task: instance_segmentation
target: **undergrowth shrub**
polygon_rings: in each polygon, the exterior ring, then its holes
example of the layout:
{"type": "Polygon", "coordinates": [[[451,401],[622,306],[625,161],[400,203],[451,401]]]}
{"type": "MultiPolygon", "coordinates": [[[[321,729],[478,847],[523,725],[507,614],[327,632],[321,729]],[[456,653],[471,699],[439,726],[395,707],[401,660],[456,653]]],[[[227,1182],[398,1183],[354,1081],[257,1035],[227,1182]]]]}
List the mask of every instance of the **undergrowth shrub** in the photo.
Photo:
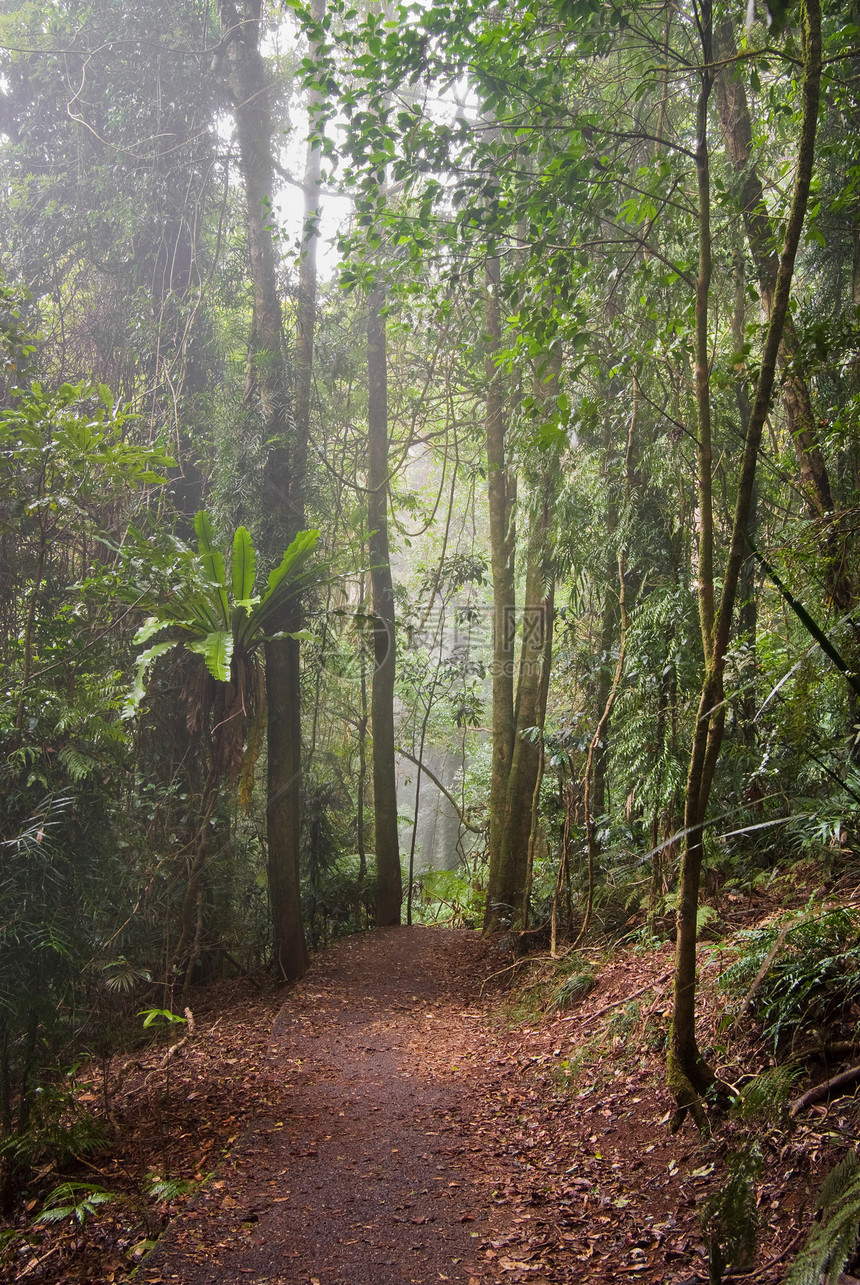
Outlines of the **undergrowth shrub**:
{"type": "Polygon", "coordinates": [[[817,1026],[849,1025],[852,1030],[858,1025],[854,1007],[860,1000],[860,917],[854,909],[838,908],[819,913],[809,910],[776,923],[739,934],[741,953],[722,976],[721,985],[737,1005],[742,1003],[771,952],[775,953],[751,998],[751,1013],[759,1021],[763,1038],[770,1042],[775,1049],[817,1026]]]}
{"type": "Polygon", "coordinates": [[[641,1014],[641,1003],[637,1000],[631,1000],[620,1009],[615,1011],[609,1019],[607,1025],[607,1034],[613,1038],[623,1038],[629,1035],[638,1024],[641,1014]]]}
{"type": "Polygon", "coordinates": [[[307,879],[303,885],[302,904],[312,946],[315,950],[323,948],[332,940],[365,929],[372,922],[376,891],[376,868],[373,856],[368,856],[365,869],[362,875],[359,855],[345,854],[336,857],[316,872],[313,882],[307,879]]]}
{"type": "Polygon", "coordinates": [[[421,873],[417,880],[418,895],[413,899],[413,917],[417,922],[448,924],[455,927],[475,927],[482,922],[484,911],[484,895],[477,887],[473,874],[467,869],[453,870],[429,870],[421,873]]]}
{"type": "Polygon", "coordinates": [[[743,1125],[761,1128],[773,1127],[783,1123],[786,1116],[790,1094],[802,1069],[798,1066],[777,1066],[764,1071],[739,1088],[731,1103],[731,1116],[743,1125]]]}
{"type": "Polygon", "coordinates": [[[759,1218],[756,1197],[756,1186],[761,1170],[761,1154],[755,1143],[748,1143],[727,1157],[727,1177],[718,1189],[705,1200],[700,1213],[700,1222],[709,1257],[709,1285],[719,1285],[727,1268],[742,1272],[748,1271],[754,1259],[759,1218]]]}
{"type": "Polygon", "coordinates": [[[553,1012],[573,1005],[589,994],[597,984],[597,978],[591,966],[585,961],[578,957],[574,957],[572,969],[553,995],[548,1006],[548,1011],[553,1012]]]}
{"type": "Polygon", "coordinates": [[[818,1220],[786,1279],[785,1285],[818,1285],[823,1279],[824,1285],[836,1285],[845,1266],[856,1250],[860,1223],[860,1165],[856,1153],[852,1151],[833,1169],[823,1183],[816,1201],[816,1213],[818,1220]]]}
{"type": "Polygon", "coordinates": [[[72,1080],[63,1085],[46,1081],[33,1090],[26,1129],[19,1132],[11,1132],[0,1138],[0,1156],[18,1167],[30,1168],[44,1162],[61,1167],[97,1152],[106,1144],[108,1136],[106,1125],[84,1108],[77,1098],[78,1083],[72,1080]]]}
{"type": "Polygon", "coordinates": [[[69,1220],[81,1227],[96,1213],[99,1207],[117,1199],[114,1195],[96,1184],[80,1182],[64,1182],[54,1189],[47,1198],[43,1211],[36,1217],[35,1222],[53,1223],[69,1220]]]}
{"type": "Polygon", "coordinates": [[[701,1205],[700,1224],[708,1253],[710,1285],[720,1285],[727,1270],[744,1273],[750,1269],[754,1260],[759,1224],[758,1187],[763,1161],[762,1151],[767,1133],[785,1124],[791,1090],[800,1068],[782,1066],[767,1069],[737,1089],[732,1098],[730,1115],[735,1127],[733,1144],[726,1157],[726,1175],[723,1181],[701,1205]]]}

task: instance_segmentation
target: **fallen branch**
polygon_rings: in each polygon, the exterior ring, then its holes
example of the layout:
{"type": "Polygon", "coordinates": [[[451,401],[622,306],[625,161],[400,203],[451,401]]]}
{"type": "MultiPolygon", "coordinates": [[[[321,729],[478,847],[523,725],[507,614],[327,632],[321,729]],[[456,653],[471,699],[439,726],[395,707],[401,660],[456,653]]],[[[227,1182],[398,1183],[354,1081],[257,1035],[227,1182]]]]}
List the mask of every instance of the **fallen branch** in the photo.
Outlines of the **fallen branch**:
{"type": "Polygon", "coordinates": [[[61,1243],[53,1246],[43,1255],[37,1258],[31,1259],[22,1271],[13,1278],[16,1282],[22,1280],[43,1263],[61,1248],[61,1243]]]}
{"type": "Polygon", "coordinates": [[[790,1115],[793,1119],[808,1106],[829,1095],[833,1091],[854,1083],[860,1079],[860,1064],[849,1069],[812,1088],[798,1098],[790,1107],[790,1115]]]}
{"type": "MultiPolygon", "coordinates": [[[[585,1020],[589,1024],[609,1011],[631,1001],[647,991],[661,985],[673,975],[674,969],[669,969],[655,980],[649,982],[635,991],[605,1005],[585,1020]]],[[[574,1021],[580,1015],[572,1015],[559,1020],[564,1021],[574,1021]]]]}
{"type": "Polygon", "coordinates": [[[476,826],[467,820],[463,811],[448,789],[428,767],[423,761],[404,749],[398,747],[396,752],[419,768],[422,773],[432,782],[447,799],[456,812],[460,825],[470,832],[476,834],[482,834],[485,828],[476,826]]]}
{"type": "Polygon", "coordinates": [[[813,1060],[824,1061],[828,1059],[835,1059],[844,1060],[860,1052],[860,1042],[843,1040],[830,1043],[821,1043],[794,1054],[786,1060],[786,1065],[804,1065],[813,1060]]]}
{"type": "Polygon", "coordinates": [[[855,909],[856,905],[852,900],[839,904],[830,904],[813,911],[808,912],[790,921],[783,926],[763,961],[738,1010],[738,1018],[747,1014],[754,998],[764,978],[782,949],[790,932],[813,919],[822,918],[836,910],[843,909],[855,909]]]}
{"type": "Polygon", "coordinates": [[[531,961],[524,958],[518,958],[510,965],[489,975],[483,979],[480,989],[480,994],[482,994],[486,985],[492,980],[514,970],[531,961]]]}
{"type": "Polygon", "coordinates": [[[764,959],[739,1008],[736,1020],[747,1014],[754,998],[760,986],[771,966],[782,949],[789,933],[794,929],[811,918],[811,912],[793,921],[786,923],[780,931],[771,948],[764,959]]]}

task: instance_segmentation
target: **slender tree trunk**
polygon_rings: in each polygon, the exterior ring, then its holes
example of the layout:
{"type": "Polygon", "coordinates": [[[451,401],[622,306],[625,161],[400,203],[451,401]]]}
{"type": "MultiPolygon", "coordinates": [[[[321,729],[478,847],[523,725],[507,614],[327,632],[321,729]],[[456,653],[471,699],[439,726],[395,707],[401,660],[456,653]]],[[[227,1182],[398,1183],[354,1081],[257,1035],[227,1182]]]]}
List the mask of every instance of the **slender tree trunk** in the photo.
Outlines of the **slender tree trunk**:
{"type": "Polygon", "coordinates": [[[501,344],[500,261],[496,256],[487,260],[485,306],[486,436],[489,520],[493,590],[492,751],[489,813],[489,867],[484,932],[492,932],[508,925],[521,911],[524,886],[511,847],[504,844],[507,788],[515,742],[514,694],[515,591],[514,572],[516,479],[507,466],[503,373],[494,361],[501,344]]]}
{"type": "Polygon", "coordinates": [[[299,876],[299,839],[301,823],[301,777],[300,744],[292,715],[299,702],[299,693],[293,686],[298,681],[298,670],[288,648],[279,642],[270,642],[265,645],[266,682],[269,693],[268,733],[268,799],[267,822],[269,841],[269,889],[273,920],[275,961],[280,975],[287,980],[295,980],[306,971],[308,959],[302,921],[299,876]],[[281,698],[273,702],[272,691],[281,698]]]}
{"type": "MultiPolygon", "coordinates": [[[[759,448],[770,401],[790,295],[795,258],[805,217],[814,159],[821,72],[820,8],[818,0],[804,0],[802,11],[803,33],[803,114],[793,197],[778,267],[756,391],[742,459],[730,547],[727,556],[718,613],[708,612],[713,598],[700,589],[700,607],[705,648],[705,669],[687,779],[685,810],[685,838],[681,864],[672,1030],[666,1077],[678,1103],[677,1127],[688,1109],[701,1119],[698,1095],[714,1077],[699,1055],[695,1032],[696,955],[697,917],[703,851],[702,835],[725,722],[723,675],[740,573],[746,553],[745,540],[752,499],[759,448]]],[[[711,55],[705,26],[703,96],[707,88],[711,55]]],[[[697,363],[708,351],[700,330],[697,346],[697,363]]],[[[700,468],[710,464],[700,441],[700,468]]],[[[710,494],[700,478],[700,496],[710,494]]],[[[700,200],[707,194],[700,177],[700,200]]],[[[707,302],[700,293],[699,304],[707,302]]],[[[702,329],[702,315],[696,317],[702,329]]]]}
{"type": "MultiPolygon", "coordinates": [[[[733,64],[737,57],[732,21],[726,18],[714,32],[714,56],[717,63],[725,65],[715,81],[715,97],[729,157],[739,181],[742,212],[761,293],[768,316],[772,310],[779,259],[775,247],[775,235],[755,161],[749,104],[738,67],[733,64]]],[[[785,319],[779,359],[783,374],[782,392],[788,431],[796,451],[802,488],[810,517],[827,525],[824,541],[830,593],[837,610],[846,611],[854,600],[853,579],[842,564],[835,546],[834,501],[828,470],[817,438],[815,417],[810,390],[799,359],[799,338],[790,313],[785,319]]]]}
{"type": "MultiPolygon", "coordinates": [[[[600,660],[594,700],[595,716],[601,728],[601,734],[590,743],[584,781],[584,806],[587,835],[589,888],[585,917],[586,921],[590,921],[594,868],[599,846],[594,825],[595,818],[603,816],[606,810],[606,769],[608,754],[609,717],[614,699],[610,697],[615,669],[610,663],[613,647],[619,627],[619,602],[614,586],[618,584],[618,561],[617,542],[619,522],[619,501],[618,490],[613,478],[612,460],[618,451],[611,422],[607,416],[604,425],[604,472],[607,501],[605,523],[607,551],[604,580],[605,592],[600,637],[600,660]]],[[[634,383],[633,413],[628,436],[635,431],[639,400],[638,381],[634,383]]]]}
{"type": "Polygon", "coordinates": [[[542,501],[530,532],[526,574],[515,720],[515,733],[505,796],[505,821],[500,837],[502,867],[509,873],[511,905],[514,909],[511,928],[524,927],[527,912],[525,893],[530,883],[530,861],[534,795],[541,766],[541,738],[545,714],[545,692],[544,671],[550,662],[554,587],[550,567],[552,552],[555,479],[545,478],[542,501]]]}
{"type": "MultiPolygon", "coordinates": [[[[755,686],[756,664],[755,655],[757,627],[756,568],[754,558],[751,553],[745,560],[741,569],[739,582],[738,629],[739,640],[748,650],[749,663],[743,668],[743,683],[740,704],[744,742],[749,750],[755,750],[756,738],[755,726],[756,696],[755,686]]],[[[736,351],[740,351],[745,338],[745,280],[742,258],[737,254],[735,266],[735,301],[732,326],[733,340],[736,351]]],[[[744,439],[748,432],[751,409],[748,382],[742,373],[736,382],[735,391],[739,422],[744,439]]],[[[757,494],[754,486],[747,521],[747,537],[755,540],[757,524],[757,494]]]]}
{"type": "MultiPolygon", "coordinates": [[[[627,639],[626,566],[625,547],[627,539],[622,537],[616,557],[615,579],[618,585],[617,613],[608,586],[610,581],[607,575],[607,595],[601,639],[601,665],[598,699],[599,720],[590,743],[584,776],[583,803],[585,818],[588,879],[585,912],[575,945],[585,936],[590,925],[593,910],[596,865],[600,850],[596,822],[605,812],[606,765],[608,754],[608,735],[613,707],[619,692],[624,670],[627,639]],[[619,643],[617,660],[610,678],[608,662],[615,631],[616,617],[619,624],[619,643]]],[[[634,377],[632,393],[632,407],[628,427],[624,482],[625,508],[629,510],[631,496],[634,447],[638,428],[640,389],[638,378],[634,377]]],[[[613,542],[619,527],[618,508],[610,485],[607,521],[607,534],[613,542]]],[[[611,442],[606,436],[606,471],[608,477],[611,442]]]]}
{"type": "MultiPolygon", "coordinates": [[[[298,442],[291,414],[281,308],[277,288],[275,248],[269,224],[273,189],[272,134],[265,66],[259,50],[262,0],[245,0],[241,16],[230,0],[222,0],[220,10],[222,35],[228,58],[228,82],[233,100],[246,202],[254,309],[248,368],[247,397],[259,401],[269,447],[265,468],[266,502],[272,517],[271,528],[280,547],[286,547],[303,524],[303,470],[307,443],[298,442]]],[[[294,980],[305,972],[308,958],[301,921],[299,874],[301,787],[299,651],[297,641],[288,639],[266,643],[265,657],[268,710],[268,861],[274,960],[280,977],[294,980]]],[[[300,622],[297,611],[278,624],[294,630],[300,622]]]]}
{"type": "MultiPolygon", "coordinates": [[[[323,101],[322,91],[313,88],[308,95],[309,137],[306,154],[303,189],[303,225],[299,266],[295,353],[295,457],[293,471],[297,478],[303,478],[306,470],[307,445],[310,439],[310,428],[317,290],[317,254],[319,235],[319,205],[322,152],[321,144],[315,136],[315,117],[323,101]]],[[[325,14],[326,0],[311,0],[310,13],[313,23],[320,24],[325,14]]],[[[309,57],[316,62],[317,50],[312,41],[309,57]]]]}
{"type": "Polygon", "coordinates": [[[407,911],[406,921],[408,926],[412,926],[413,887],[415,854],[420,811],[421,785],[424,766],[424,754],[428,724],[433,707],[433,700],[437,680],[434,678],[427,700],[422,723],[419,741],[412,830],[408,863],[407,911]]]}
{"type": "MultiPolygon", "coordinates": [[[[358,734],[359,769],[357,788],[357,851],[359,859],[358,884],[358,911],[357,924],[361,923],[360,913],[367,877],[367,862],[365,828],[365,801],[367,774],[367,739],[369,716],[367,692],[367,673],[365,647],[362,639],[359,658],[360,668],[360,704],[357,728],[358,734]]],[[[365,578],[362,572],[360,583],[359,614],[363,616],[365,604],[365,578]]]]}
{"type": "MultiPolygon", "coordinates": [[[[599,643],[600,663],[594,695],[594,716],[602,723],[612,685],[611,657],[618,629],[619,613],[616,594],[617,576],[617,555],[611,549],[603,574],[604,596],[599,643]]],[[[584,784],[589,799],[585,804],[586,818],[603,816],[606,811],[606,772],[609,724],[603,725],[603,736],[593,747],[589,747],[588,763],[584,776],[584,784]]],[[[614,543],[617,533],[617,508],[613,496],[610,500],[606,521],[606,543],[614,543]]],[[[594,855],[590,851],[589,860],[594,855]]]]}
{"type": "Polygon", "coordinates": [[[698,184],[699,264],[696,292],[695,381],[697,421],[698,559],[698,600],[705,669],[689,765],[685,803],[685,840],[682,854],[678,896],[674,1010],[671,1043],[667,1064],[668,1081],[681,1109],[692,1108],[701,1119],[697,1093],[705,1090],[714,1075],[701,1061],[695,1037],[695,998],[696,952],[699,893],[703,854],[702,827],[709,789],[705,788],[706,754],[709,732],[718,722],[721,735],[723,717],[721,676],[714,666],[714,545],[710,392],[710,313],[711,253],[708,106],[712,85],[711,10],[708,4],[702,9],[701,24],[703,64],[697,107],[696,162],[698,184]]]}
{"type": "Polygon", "coordinates": [[[395,611],[388,536],[388,466],[387,356],[384,318],[385,289],[378,285],[370,292],[367,334],[368,386],[368,522],[372,600],[374,620],[374,667],[371,692],[375,842],[377,873],[376,921],[378,927],[401,923],[402,886],[397,819],[394,720],[394,692],[396,665],[395,632],[395,611]]]}

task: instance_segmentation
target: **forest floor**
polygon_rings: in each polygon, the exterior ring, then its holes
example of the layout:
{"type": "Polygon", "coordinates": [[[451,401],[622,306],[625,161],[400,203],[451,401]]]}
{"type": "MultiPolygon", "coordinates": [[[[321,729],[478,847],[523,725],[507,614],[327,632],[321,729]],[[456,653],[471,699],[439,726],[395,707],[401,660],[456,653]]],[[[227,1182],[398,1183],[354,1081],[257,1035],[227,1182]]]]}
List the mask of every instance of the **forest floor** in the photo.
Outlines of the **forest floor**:
{"type": "MultiPolygon", "coordinates": [[[[436,1281],[549,1283],[641,1281],[673,1285],[709,1279],[699,1217],[704,1199],[725,1177],[725,1158],[740,1126],[720,1123],[706,1139],[689,1123],[671,1136],[662,1055],[669,1000],[671,949],[617,952],[597,970],[598,984],[572,1007],[548,1013],[539,997],[540,962],[526,966],[533,985],[508,990],[516,964],[468,930],[402,927],[344,939],[316,958],[306,979],[290,992],[256,990],[245,980],[202,990],[194,997],[194,1032],[166,1063],[162,1045],[124,1061],[124,1078],[107,1103],[116,1143],[73,1171],[41,1175],[43,1193],[60,1182],[87,1182],[114,1194],[78,1227],[72,1218],[33,1229],[8,1245],[4,1280],[35,1282],[137,1282],[194,1285],[247,1281],[253,1285],[427,1285],[436,1281]]],[[[756,1256],[736,1278],[759,1285],[777,1285],[807,1231],[818,1177],[842,1154],[826,1141],[852,1138],[858,1124],[852,1097],[818,1108],[811,1122],[768,1132],[757,1199],[760,1228],[756,1256]]],[[[97,1078],[78,1088],[82,1107],[105,1110],[97,1078]]],[[[720,964],[704,950],[703,974],[720,964]]],[[[27,1212],[37,1213],[42,1200],[34,1193],[27,1212]]]]}

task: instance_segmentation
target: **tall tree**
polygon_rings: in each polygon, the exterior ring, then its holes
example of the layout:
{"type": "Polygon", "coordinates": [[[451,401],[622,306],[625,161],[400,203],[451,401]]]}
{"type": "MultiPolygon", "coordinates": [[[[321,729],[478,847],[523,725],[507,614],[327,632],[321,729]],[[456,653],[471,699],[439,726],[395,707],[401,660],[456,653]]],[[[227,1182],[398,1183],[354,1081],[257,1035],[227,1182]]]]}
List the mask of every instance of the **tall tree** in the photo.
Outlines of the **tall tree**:
{"type": "MultiPolygon", "coordinates": [[[[714,60],[723,69],[715,78],[714,89],[723,135],[738,187],[741,210],[762,298],[767,314],[772,310],[778,267],[777,239],[756,160],[748,98],[739,66],[732,22],[727,19],[718,24],[714,33],[714,60]]],[[[838,611],[846,611],[855,599],[852,577],[836,541],[834,499],[828,468],[817,434],[817,422],[801,352],[800,336],[791,312],[785,319],[779,362],[783,372],[782,389],[787,431],[797,456],[803,493],[811,519],[822,523],[829,592],[838,611]]]]}
{"type": "Polygon", "coordinates": [[[510,464],[505,401],[505,376],[500,359],[502,343],[501,269],[499,256],[491,253],[486,266],[484,330],[486,392],[485,415],[490,552],[493,595],[492,709],[491,721],[492,749],[489,807],[489,868],[484,928],[487,933],[520,921],[526,877],[519,850],[505,842],[506,800],[516,735],[514,710],[515,607],[516,475],[510,464]]]}
{"type": "Polygon", "coordinates": [[[371,692],[371,721],[373,753],[374,824],[377,874],[376,919],[378,927],[400,924],[402,895],[395,772],[394,693],[396,668],[395,609],[388,532],[389,475],[387,369],[387,351],[384,315],[386,289],[378,283],[368,295],[367,349],[368,381],[368,537],[373,617],[374,659],[371,692]]]}
{"type": "Polygon", "coordinates": [[[768,412],[791,292],[795,260],[805,218],[814,164],[821,72],[821,37],[819,0],[804,0],[801,10],[803,47],[802,120],[792,201],[777,270],[760,370],[744,445],[731,538],[718,603],[715,598],[713,516],[708,322],[711,261],[710,196],[707,109],[714,73],[710,8],[703,7],[700,28],[702,51],[697,118],[697,169],[699,193],[699,270],[696,305],[696,374],[699,488],[699,604],[705,667],[691,751],[685,798],[684,842],[679,883],[673,1021],[667,1068],[669,1083],[678,1103],[677,1124],[689,1110],[700,1116],[698,1097],[714,1077],[702,1059],[696,1041],[695,1019],[697,914],[703,854],[703,832],[725,725],[724,674],[740,571],[746,556],[745,539],[750,515],[761,437],[768,412]]]}
{"type": "MultiPolygon", "coordinates": [[[[520,643],[515,702],[512,714],[513,740],[504,791],[501,824],[497,832],[498,854],[494,871],[491,846],[490,885],[494,874],[505,891],[512,926],[526,928],[537,815],[536,805],[542,770],[542,740],[548,696],[552,648],[555,584],[556,506],[560,482],[560,465],[557,439],[540,450],[530,452],[537,457],[530,463],[531,494],[527,508],[520,488],[521,505],[527,529],[524,582],[519,635],[520,643]]],[[[547,357],[534,361],[534,420],[530,426],[540,432],[543,411],[557,398],[562,355],[559,341],[547,357]]]]}
{"type": "Polygon", "coordinates": [[[177,466],[174,487],[177,507],[188,517],[201,505],[201,479],[193,430],[203,416],[201,404],[213,381],[212,317],[207,298],[217,255],[218,227],[228,197],[213,127],[219,89],[203,52],[214,40],[211,15],[185,0],[141,3],[132,11],[109,0],[86,6],[72,0],[60,10],[38,5],[6,5],[2,16],[5,132],[0,161],[10,198],[0,210],[6,274],[23,280],[38,300],[45,342],[39,356],[40,377],[49,381],[88,376],[106,382],[121,401],[133,404],[152,432],[170,423],[177,466]]]}
{"type": "MultiPolygon", "coordinates": [[[[299,437],[290,404],[289,372],[276,270],[276,256],[271,223],[271,208],[274,189],[273,134],[266,67],[260,48],[263,35],[262,0],[245,0],[241,13],[230,0],[220,4],[221,42],[233,104],[245,197],[253,299],[253,317],[249,347],[246,400],[259,405],[268,446],[265,468],[265,507],[270,519],[270,533],[286,545],[304,525],[304,474],[308,442],[299,437]]],[[[299,857],[301,821],[301,739],[299,642],[294,636],[270,640],[265,647],[266,690],[268,705],[268,787],[267,810],[268,864],[275,964],[280,976],[291,981],[305,973],[308,959],[301,914],[299,857]]],[[[297,607],[287,606],[277,624],[281,632],[296,633],[301,622],[297,607]]]]}

